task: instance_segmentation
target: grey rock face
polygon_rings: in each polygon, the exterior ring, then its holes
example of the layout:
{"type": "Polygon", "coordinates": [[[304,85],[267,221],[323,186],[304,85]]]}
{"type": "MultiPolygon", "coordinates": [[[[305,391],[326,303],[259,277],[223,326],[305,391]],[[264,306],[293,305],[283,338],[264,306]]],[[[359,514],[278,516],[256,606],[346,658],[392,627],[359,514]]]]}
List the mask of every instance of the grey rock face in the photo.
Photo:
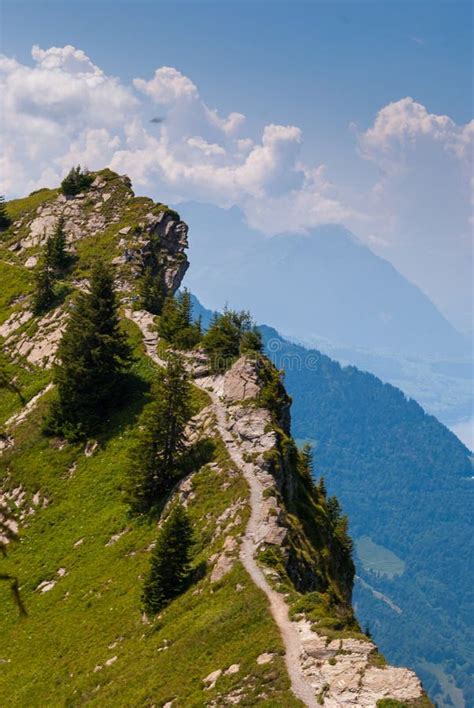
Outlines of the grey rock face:
{"type": "Polygon", "coordinates": [[[186,255],[188,227],[179,217],[177,213],[160,204],[155,204],[150,200],[145,204],[141,216],[132,200],[134,196],[129,178],[125,175],[106,179],[98,175],[87,192],[73,197],[66,197],[62,194],[43,204],[16,223],[20,239],[10,249],[24,255],[25,266],[32,267],[34,257],[30,249],[43,246],[56,227],[59,219],[63,219],[67,242],[74,250],[78,241],[95,236],[100,237],[106,230],[108,234],[117,223],[116,239],[110,249],[115,253],[111,263],[117,267],[119,279],[129,289],[134,289],[134,281],[149,269],[161,282],[166,292],[173,293],[178,289],[189,266],[186,255]]]}

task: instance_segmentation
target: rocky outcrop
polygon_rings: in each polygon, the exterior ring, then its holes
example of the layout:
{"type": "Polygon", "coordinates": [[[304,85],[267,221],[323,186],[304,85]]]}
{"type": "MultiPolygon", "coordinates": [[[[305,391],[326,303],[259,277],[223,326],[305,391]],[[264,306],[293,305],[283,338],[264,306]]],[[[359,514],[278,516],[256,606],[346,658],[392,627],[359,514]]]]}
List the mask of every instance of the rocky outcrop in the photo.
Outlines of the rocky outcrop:
{"type": "MultiPolygon", "coordinates": [[[[108,170],[97,173],[90,188],[84,193],[71,198],[60,194],[27,212],[15,222],[10,230],[10,249],[26,268],[35,267],[38,261],[38,248],[43,246],[62,217],[68,245],[71,253],[79,252],[84,245],[93,253],[95,248],[103,255],[102,239],[107,239],[107,251],[117,272],[117,288],[125,302],[137,299],[137,284],[141,275],[148,271],[157,279],[164,294],[174,293],[180,285],[188,266],[186,254],[188,228],[176,212],[161,204],[156,204],[150,199],[135,199],[129,178],[125,175],[120,176],[108,170]]],[[[31,364],[48,368],[54,363],[57,349],[67,321],[67,304],[52,310],[40,319],[34,321],[28,299],[14,303],[13,312],[0,326],[0,333],[6,351],[15,358],[23,357],[31,364]]],[[[84,277],[68,282],[76,290],[86,291],[89,283],[84,277]]]]}
{"type": "Polygon", "coordinates": [[[331,641],[313,631],[309,622],[302,620],[297,623],[302,646],[301,663],[304,676],[320,697],[324,699],[324,705],[330,708],[341,706],[375,706],[382,698],[390,698],[409,703],[422,698],[423,692],[421,684],[415,673],[407,669],[388,666],[374,666],[373,657],[378,655],[375,645],[371,642],[351,638],[335,639],[331,641]]]}
{"type": "Polygon", "coordinates": [[[75,250],[79,241],[93,237],[100,239],[106,233],[113,236],[109,252],[114,254],[113,262],[117,267],[122,285],[134,287],[136,278],[148,269],[159,279],[167,292],[176,292],[188,267],[186,255],[188,228],[176,212],[161,204],[156,204],[150,199],[135,199],[130,180],[126,175],[120,176],[107,169],[98,173],[88,191],[70,198],[59,194],[25,215],[15,222],[11,230],[15,237],[9,248],[22,258],[25,267],[34,267],[36,262],[31,250],[44,245],[47,239],[53,232],[60,218],[64,219],[64,228],[70,249],[75,250]]]}
{"type": "MultiPolygon", "coordinates": [[[[316,708],[321,704],[333,708],[340,706],[375,706],[382,698],[391,698],[409,705],[420,705],[424,698],[423,688],[417,676],[411,670],[377,665],[383,663],[374,644],[366,638],[339,638],[331,640],[301,613],[290,620],[287,595],[278,590],[279,572],[259,564],[260,552],[271,547],[280,552],[283,559],[293,558],[289,541],[293,533],[281,494],[285,474],[291,475],[291,470],[285,470],[277,424],[287,420],[287,398],[282,395],[283,413],[277,416],[259,403],[266,379],[258,362],[242,357],[224,375],[210,376],[204,352],[198,351],[188,356],[188,368],[196,384],[210,396],[212,403],[201,414],[218,432],[232,461],[248,482],[250,491],[251,516],[240,544],[239,557],[254,583],[267,595],[270,610],[280,630],[286,650],[285,660],[293,691],[305,705],[316,708]]],[[[231,569],[236,559],[237,549],[236,538],[226,537],[229,527],[226,517],[220,531],[224,540],[221,551],[212,558],[211,582],[217,582],[231,569]]],[[[163,364],[157,353],[158,340],[152,317],[144,313],[128,311],[129,315],[142,330],[147,352],[156,363],[163,364]]],[[[192,487],[186,478],[176,489],[184,504],[192,487]]],[[[217,685],[223,670],[218,669],[202,680],[207,684],[217,685]]],[[[240,696],[230,693],[214,705],[240,703],[240,696]]],[[[239,509],[228,509],[230,524],[238,517],[239,509]]],[[[196,421],[190,428],[194,438],[203,423],[196,421]]],[[[307,562],[303,561],[303,570],[307,573],[307,562]]]]}
{"type": "MultiPolygon", "coordinates": [[[[290,558],[289,540],[292,532],[281,494],[283,482],[282,474],[290,475],[292,471],[284,469],[284,460],[275,466],[269,459],[281,458],[279,435],[275,427],[275,416],[258,404],[263,385],[261,371],[257,362],[241,357],[225,375],[198,378],[198,385],[209,392],[213,401],[219,432],[233,461],[244,474],[250,486],[252,514],[242,541],[240,557],[253,580],[267,595],[272,613],[285,641],[287,666],[294,693],[308,706],[326,705],[330,708],[342,706],[375,706],[382,698],[391,698],[409,705],[420,703],[424,695],[422,686],[415,673],[407,669],[376,665],[383,662],[374,644],[367,639],[341,637],[333,640],[317,631],[317,626],[301,615],[290,622],[285,596],[278,591],[272,581],[279,573],[259,566],[256,560],[263,549],[271,547],[278,549],[284,558],[290,558]]],[[[218,579],[232,561],[228,553],[223,553],[214,567],[213,573],[218,579]]],[[[308,572],[308,562],[303,561],[304,572],[308,572]]],[[[293,555],[292,561],[298,563],[298,559],[293,555]]]]}
{"type": "Polygon", "coordinates": [[[160,278],[166,290],[174,293],[180,285],[189,264],[184,254],[185,250],[188,246],[187,238],[188,228],[186,224],[180,220],[177,214],[158,208],[153,211],[147,212],[143,220],[138,223],[133,231],[128,226],[118,232],[123,236],[118,244],[122,247],[122,254],[116,257],[113,261],[115,265],[130,265],[133,275],[138,276],[149,269],[155,277],[160,278]]]}
{"type": "Polygon", "coordinates": [[[60,217],[64,218],[64,226],[68,243],[72,244],[83,238],[99,234],[112,225],[120,221],[124,200],[128,201],[133,195],[128,177],[116,175],[116,179],[112,183],[98,176],[86,193],[77,195],[73,197],[67,197],[61,194],[38,207],[33,213],[29,213],[24,217],[14,224],[14,231],[22,235],[21,240],[17,242],[12,250],[24,252],[36,246],[42,246],[53,232],[60,217]],[[108,202],[112,195],[111,189],[116,195],[120,194],[121,203],[116,204],[116,208],[111,208],[114,200],[108,202]]]}

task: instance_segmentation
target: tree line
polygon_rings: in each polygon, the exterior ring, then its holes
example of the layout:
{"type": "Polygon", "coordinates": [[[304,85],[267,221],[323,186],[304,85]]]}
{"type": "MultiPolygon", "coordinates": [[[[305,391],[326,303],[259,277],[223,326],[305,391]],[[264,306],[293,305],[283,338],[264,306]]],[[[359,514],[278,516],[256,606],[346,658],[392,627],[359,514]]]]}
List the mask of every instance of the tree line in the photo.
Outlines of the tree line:
{"type": "MultiPolygon", "coordinates": [[[[70,317],[60,344],[54,371],[56,394],[45,423],[46,434],[63,436],[72,441],[80,440],[97,432],[106,416],[122,397],[124,382],[132,361],[132,353],[120,325],[118,306],[111,268],[99,260],[92,269],[88,291],[78,294],[70,309],[70,317]]],[[[176,354],[170,354],[165,367],[157,372],[151,387],[150,400],[139,418],[134,443],[130,454],[127,499],[132,515],[154,515],[184,472],[186,450],[185,427],[191,413],[191,386],[182,358],[176,354]]],[[[144,586],[143,603],[148,613],[156,612],[181,591],[190,577],[190,556],[192,544],[192,529],[185,510],[180,504],[174,506],[160,532],[152,557],[150,571],[144,586]]]]}

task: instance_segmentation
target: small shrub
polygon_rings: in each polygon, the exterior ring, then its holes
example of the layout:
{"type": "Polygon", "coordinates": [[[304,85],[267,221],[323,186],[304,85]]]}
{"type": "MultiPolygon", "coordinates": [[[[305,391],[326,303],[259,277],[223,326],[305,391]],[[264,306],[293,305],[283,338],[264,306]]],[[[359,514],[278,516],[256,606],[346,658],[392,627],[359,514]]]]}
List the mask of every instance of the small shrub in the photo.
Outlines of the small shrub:
{"type": "Polygon", "coordinates": [[[89,174],[87,170],[82,170],[79,164],[77,167],[73,167],[61,183],[61,189],[63,194],[67,196],[74,196],[88,189],[92,183],[93,179],[92,175],[89,174]]]}
{"type": "Polygon", "coordinates": [[[203,346],[209,358],[211,369],[214,373],[221,373],[228,369],[241,354],[258,356],[262,350],[262,343],[260,335],[249,313],[244,311],[240,312],[226,309],[222,315],[216,315],[202,341],[203,346]]]}
{"type": "Polygon", "coordinates": [[[0,228],[8,228],[12,222],[6,210],[5,200],[3,195],[0,195],[0,228]]]}

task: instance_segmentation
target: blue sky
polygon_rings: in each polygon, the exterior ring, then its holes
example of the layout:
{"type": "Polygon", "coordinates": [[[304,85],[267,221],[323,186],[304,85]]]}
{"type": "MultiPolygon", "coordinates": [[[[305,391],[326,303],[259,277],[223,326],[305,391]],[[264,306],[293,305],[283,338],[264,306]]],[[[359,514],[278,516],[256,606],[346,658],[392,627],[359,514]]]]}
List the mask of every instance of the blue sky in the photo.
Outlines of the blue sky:
{"type": "MultiPolygon", "coordinates": [[[[83,51],[106,77],[116,77],[139,100],[142,125],[163,109],[156,86],[133,86],[133,80],[151,81],[156,68],[171,66],[191,81],[200,95],[196,110],[217,109],[221,117],[235,111],[245,115],[245,129],[241,136],[259,146],[266,125],[297,126],[300,133],[277,138],[279,169],[255,188],[255,199],[271,198],[264,214],[258,213],[249,193],[256,178],[246,178],[245,195],[227,190],[172,189],[153,173],[154,167],[137,165],[138,139],[135,135],[134,159],[122,156],[125,139],[121,131],[136,108],[119,103],[116,126],[105,116],[109,144],[116,135],[121,155],[112,157],[116,164],[124,165],[143,192],[178,203],[184,199],[198,199],[229,207],[233,201],[240,206],[251,224],[270,234],[279,229],[267,216],[272,210],[277,214],[275,196],[293,194],[303,180],[318,182],[313,206],[307,189],[298,209],[314,213],[297,227],[310,228],[327,219],[342,221],[367,243],[418,284],[459,327],[468,330],[470,315],[464,303],[470,282],[465,183],[468,167],[444,161],[455,137],[457,151],[468,142],[464,128],[472,116],[471,65],[472,24],[471,3],[405,0],[398,1],[254,2],[147,2],[118,0],[31,2],[3,0],[2,53],[31,68],[33,44],[45,49],[70,45],[83,51]],[[368,134],[381,110],[411,96],[414,104],[400,104],[404,123],[403,135],[398,129],[398,113],[387,114],[391,132],[387,138],[383,120],[373,134],[368,134]],[[434,172],[447,175],[444,183],[434,179],[432,205],[424,195],[418,208],[411,195],[426,191],[427,179],[434,172]],[[325,185],[321,187],[322,176],[307,175],[324,164],[325,185]],[[440,126],[438,116],[449,116],[450,127],[440,126]],[[408,193],[403,192],[402,171],[407,171],[408,193]],[[425,254],[431,260],[426,268],[419,265],[425,254]],[[438,222],[440,232],[427,241],[427,231],[436,232],[438,222]],[[387,149],[391,154],[391,164],[386,164],[387,149]],[[427,144],[426,123],[432,140],[427,144]],[[306,171],[296,175],[302,162],[306,171]]],[[[67,105],[70,91],[59,82],[53,98],[41,99],[39,95],[25,97],[25,88],[12,88],[12,131],[32,105],[39,114],[50,101],[43,120],[51,122],[51,105],[61,103],[61,85],[65,91],[64,116],[57,126],[66,125],[69,143],[86,141],[79,124],[72,127],[67,105]]],[[[164,107],[184,131],[179,140],[197,139],[218,146],[220,137],[193,124],[174,103],[164,107]]],[[[94,160],[112,160],[110,150],[91,150],[90,146],[68,151],[93,165],[94,160]]],[[[62,155],[51,146],[50,163],[63,165],[65,146],[61,143],[62,155]]],[[[34,182],[19,177],[10,190],[28,189],[34,182]]],[[[38,178],[53,180],[55,172],[42,169],[38,178]]],[[[49,144],[51,129],[36,140],[49,144]]],[[[48,56],[37,65],[47,69],[48,56]]],[[[53,83],[57,77],[57,66],[50,75],[53,83]]],[[[173,154],[182,157],[181,145],[173,154]]],[[[96,117],[92,127],[100,127],[96,117]]]]}
{"type": "Polygon", "coordinates": [[[239,108],[257,128],[269,122],[297,123],[305,133],[305,148],[323,161],[339,160],[332,141],[352,141],[346,127],[352,122],[365,129],[382,105],[409,95],[437,114],[447,113],[459,124],[472,119],[471,62],[472,4],[458,1],[417,0],[313,1],[200,1],[148,2],[122,0],[31,2],[3,0],[3,53],[28,61],[33,43],[45,47],[69,44],[82,48],[105,72],[129,80],[149,73],[160,65],[171,65],[190,77],[199,87],[206,102],[226,113],[239,108]]]}

